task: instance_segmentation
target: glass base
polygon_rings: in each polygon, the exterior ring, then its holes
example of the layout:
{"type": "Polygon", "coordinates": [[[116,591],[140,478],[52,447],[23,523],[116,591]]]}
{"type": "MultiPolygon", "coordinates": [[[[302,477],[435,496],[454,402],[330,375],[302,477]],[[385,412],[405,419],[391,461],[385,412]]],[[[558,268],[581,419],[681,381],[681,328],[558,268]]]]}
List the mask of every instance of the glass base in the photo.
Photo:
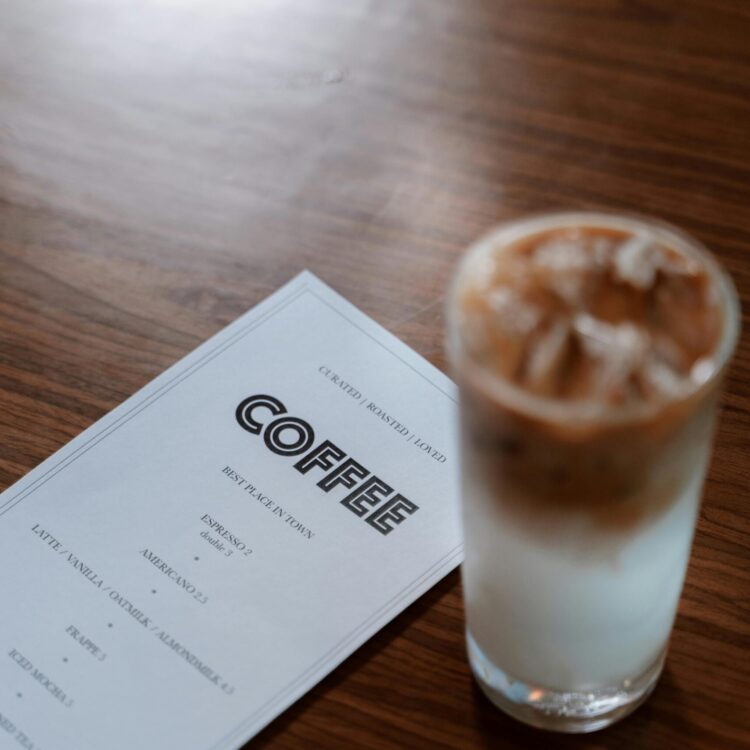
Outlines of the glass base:
{"type": "Polygon", "coordinates": [[[510,716],[532,726],[547,730],[570,733],[585,733],[600,730],[627,716],[644,702],[656,685],[664,664],[666,653],[666,646],[654,662],[640,675],[617,686],[597,689],[585,692],[565,692],[526,684],[505,673],[485,656],[467,629],[466,635],[469,661],[477,682],[490,701],[510,716]]]}

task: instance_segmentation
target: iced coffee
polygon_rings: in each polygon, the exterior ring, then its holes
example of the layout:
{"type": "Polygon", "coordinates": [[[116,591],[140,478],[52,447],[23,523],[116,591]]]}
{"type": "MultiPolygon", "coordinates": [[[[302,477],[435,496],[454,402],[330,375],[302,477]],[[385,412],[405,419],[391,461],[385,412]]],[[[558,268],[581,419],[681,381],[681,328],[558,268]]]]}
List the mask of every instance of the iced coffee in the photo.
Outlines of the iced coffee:
{"type": "Polygon", "coordinates": [[[738,313],[734,288],[711,256],[694,241],[668,226],[635,218],[588,213],[568,213],[525,220],[500,228],[469,250],[459,268],[449,298],[448,352],[461,394],[463,515],[466,555],[463,570],[470,663],[481,686],[495,703],[517,717],[538,726],[565,731],[592,731],[632,711],[649,693],[660,673],[686,569],[710,447],[721,377],[736,342],[738,313]]]}

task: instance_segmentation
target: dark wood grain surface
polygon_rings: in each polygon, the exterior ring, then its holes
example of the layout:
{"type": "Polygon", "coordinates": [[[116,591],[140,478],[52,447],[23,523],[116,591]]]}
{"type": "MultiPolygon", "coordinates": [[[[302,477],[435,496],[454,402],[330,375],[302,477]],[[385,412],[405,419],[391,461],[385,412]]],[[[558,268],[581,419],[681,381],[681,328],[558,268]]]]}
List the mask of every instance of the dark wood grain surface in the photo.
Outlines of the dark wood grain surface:
{"type": "MultiPolygon", "coordinates": [[[[750,311],[750,4],[743,0],[131,0],[4,0],[0,5],[0,489],[5,488],[172,363],[305,267],[310,269],[427,358],[442,368],[442,302],[450,272],[465,245],[493,224],[523,213],[563,207],[625,208],[654,214],[688,229],[716,252],[733,275],[746,309],[750,311]]],[[[742,340],[728,383],[725,407],[666,673],[651,700],[625,722],[586,738],[555,737],[524,728],[494,710],[473,686],[464,656],[461,590],[458,573],[451,574],[258,736],[250,746],[261,748],[682,748],[731,749],[750,747],[750,346],[742,340]]]]}

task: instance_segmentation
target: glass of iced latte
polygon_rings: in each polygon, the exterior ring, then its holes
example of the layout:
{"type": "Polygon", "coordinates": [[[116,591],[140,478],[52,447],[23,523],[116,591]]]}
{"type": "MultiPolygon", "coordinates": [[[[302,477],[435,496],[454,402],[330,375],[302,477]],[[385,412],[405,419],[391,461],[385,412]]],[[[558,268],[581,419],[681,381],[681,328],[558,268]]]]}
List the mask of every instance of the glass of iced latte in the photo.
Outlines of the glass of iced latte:
{"type": "Polygon", "coordinates": [[[711,255],[696,241],[664,224],[631,216],[581,212],[553,214],[517,221],[496,229],[467,252],[457,271],[448,301],[448,352],[461,397],[462,481],[465,560],[463,567],[469,661],[476,678],[489,699],[512,716],[538,727],[567,732],[594,731],[628,714],[650,694],[661,671],[687,565],[711,443],[721,380],[737,340],[739,313],[734,286],[711,255]]]}

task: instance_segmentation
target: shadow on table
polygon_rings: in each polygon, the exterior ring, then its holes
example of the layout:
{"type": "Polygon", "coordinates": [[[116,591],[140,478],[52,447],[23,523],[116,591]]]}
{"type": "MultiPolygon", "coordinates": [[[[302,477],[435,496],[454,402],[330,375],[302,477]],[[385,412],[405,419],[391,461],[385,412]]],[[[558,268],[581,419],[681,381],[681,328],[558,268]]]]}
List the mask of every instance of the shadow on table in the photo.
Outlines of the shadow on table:
{"type": "Polygon", "coordinates": [[[329,691],[348,679],[352,674],[358,671],[377,654],[403,633],[414,621],[419,619],[449,591],[458,585],[459,576],[458,571],[453,571],[440,581],[359,648],[332,672],[275,719],[248,743],[241,750],[248,750],[273,745],[276,738],[281,735],[313,704],[329,691]]]}
{"type": "MultiPolygon", "coordinates": [[[[684,693],[676,683],[668,661],[657,687],[645,704],[624,720],[604,730],[586,735],[565,735],[546,732],[528,727],[502,713],[491,704],[473,680],[469,681],[471,693],[460,700],[467,709],[463,719],[458,722],[466,731],[461,741],[455,736],[445,738],[444,748],[492,748],[520,750],[548,750],[572,748],[579,750],[662,750],[669,747],[684,750],[694,747],[704,733],[686,720],[684,693]],[[468,744],[461,744],[470,737],[468,744]]],[[[364,644],[332,672],[261,731],[244,749],[281,746],[304,747],[309,744],[311,728],[295,729],[295,724],[304,714],[333,690],[348,680],[427,612],[449,591],[458,585],[458,573],[454,571],[364,644]]],[[[322,731],[316,738],[317,747],[325,747],[327,732],[319,726],[311,732],[322,731]]],[[[345,747],[346,737],[333,734],[327,737],[336,747],[345,747]]],[[[325,707],[320,717],[324,725],[335,705],[325,707]]],[[[366,746],[391,746],[381,737],[379,742],[373,738],[374,744],[367,742],[366,746]]],[[[423,744],[411,736],[414,747],[428,747],[427,738],[423,744]]]]}
{"type": "Polygon", "coordinates": [[[550,733],[528,727],[509,717],[494,707],[474,682],[473,687],[475,714],[474,720],[481,733],[481,748],[510,747],[519,750],[538,750],[542,748],[575,748],[579,750],[624,750],[675,747],[685,748],[691,747],[688,723],[684,719],[684,703],[681,690],[676,686],[668,664],[654,692],[645,703],[630,716],[606,729],[586,735],[569,735],[550,733]]]}

